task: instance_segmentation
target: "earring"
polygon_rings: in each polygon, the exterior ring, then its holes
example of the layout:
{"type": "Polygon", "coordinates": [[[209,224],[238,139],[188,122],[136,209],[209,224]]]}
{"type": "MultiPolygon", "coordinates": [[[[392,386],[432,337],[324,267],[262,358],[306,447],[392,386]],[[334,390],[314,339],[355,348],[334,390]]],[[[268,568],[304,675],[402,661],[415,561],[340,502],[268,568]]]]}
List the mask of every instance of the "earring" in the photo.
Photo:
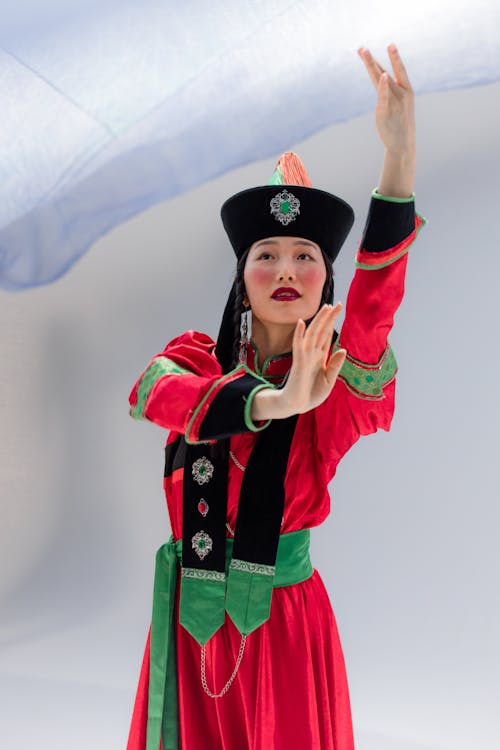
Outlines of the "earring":
{"type": "Polygon", "coordinates": [[[251,313],[251,309],[248,305],[248,308],[241,314],[240,331],[240,338],[239,361],[240,364],[246,364],[247,360],[247,349],[249,340],[248,325],[248,318],[251,313]]]}

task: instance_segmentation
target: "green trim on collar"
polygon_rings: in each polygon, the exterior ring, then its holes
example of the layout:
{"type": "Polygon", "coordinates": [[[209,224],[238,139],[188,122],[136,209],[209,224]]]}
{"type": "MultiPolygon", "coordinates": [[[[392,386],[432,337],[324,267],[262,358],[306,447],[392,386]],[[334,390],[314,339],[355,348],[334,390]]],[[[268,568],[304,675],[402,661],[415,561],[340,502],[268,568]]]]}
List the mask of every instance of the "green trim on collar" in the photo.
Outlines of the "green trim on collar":
{"type": "MultiPolygon", "coordinates": [[[[254,350],[254,364],[256,371],[259,375],[264,376],[266,368],[267,368],[271,361],[278,360],[293,354],[293,351],[289,351],[279,354],[275,355],[271,355],[267,357],[263,364],[262,368],[260,368],[259,363],[259,351],[257,346],[254,340],[250,338],[250,343],[254,350]]],[[[270,374],[265,377],[276,377],[276,374],[270,374]]],[[[283,377],[284,375],[280,373],[279,377],[283,377]]]]}
{"type": "Polygon", "coordinates": [[[192,372],[182,367],[167,357],[161,356],[154,359],[152,363],[147,367],[142,376],[138,387],[136,404],[130,411],[130,415],[136,419],[144,419],[144,409],[148,398],[155,383],[162,377],[167,374],[193,374],[192,372]]]}
{"type": "Polygon", "coordinates": [[[377,188],[374,188],[371,194],[373,198],[378,198],[376,199],[384,200],[389,202],[402,203],[407,203],[411,202],[415,200],[415,194],[413,191],[411,196],[407,197],[402,197],[388,196],[377,192],[377,188]]]}

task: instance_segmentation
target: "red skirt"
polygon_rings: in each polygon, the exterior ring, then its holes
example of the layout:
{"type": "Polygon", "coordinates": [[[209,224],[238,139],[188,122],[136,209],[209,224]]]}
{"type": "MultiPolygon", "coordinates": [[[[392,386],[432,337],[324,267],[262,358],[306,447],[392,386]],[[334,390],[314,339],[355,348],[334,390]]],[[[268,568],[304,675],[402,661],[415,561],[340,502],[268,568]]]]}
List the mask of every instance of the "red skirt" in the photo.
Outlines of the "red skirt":
{"type": "MultiPolygon", "coordinates": [[[[212,698],[205,692],[201,680],[201,646],[180,624],[178,614],[180,586],[176,587],[175,611],[179,715],[179,750],[265,750],[354,750],[354,742],[348,685],[343,653],[334,614],[327,591],[318,571],[314,569],[313,575],[303,582],[273,589],[270,618],[247,636],[242,660],[237,673],[227,692],[219,698],[212,698]]],[[[206,678],[209,691],[219,693],[233,673],[241,641],[241,635],[227,614],[225,623],[206,644],[206,678]]],[[[126,750],[145,750],[146,744],[150,638],[148,634],[126,750]]]]}

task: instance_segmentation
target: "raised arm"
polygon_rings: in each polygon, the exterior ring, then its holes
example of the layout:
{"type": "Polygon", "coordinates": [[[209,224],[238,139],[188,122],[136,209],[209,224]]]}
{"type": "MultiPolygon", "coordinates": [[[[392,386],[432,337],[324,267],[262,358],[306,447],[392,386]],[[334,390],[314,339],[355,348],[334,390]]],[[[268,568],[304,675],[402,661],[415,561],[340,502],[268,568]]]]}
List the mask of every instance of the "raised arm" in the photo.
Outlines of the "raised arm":
{"type": "Polygon", "coordinates": [[[415,211],[414,197],[404,199],[380,195],[376,187],[372,194],[367,220],[362,239],[358,247],[355,260],[355,274],[350,286],[346,302],[345,318],[340,337],[340,345],[347,349],[347,357],[371,365],[376,365],[387,352],[387,339],[394,320],[394,316],[404,296],[404,287],[408,250],[415,240],[426,219],[415,211]]]}
{"type": "Polygon", "coordinates": [[[327,464],[330,478],[334,475],[338,462],[360,436],[372,433],[379,429],[389,430],[394,411],[395,381],[397,362],[388,340],[395,314],[403,299],[408,253],[426,219],[415,211],[414,179],[415,173],[415,126],[413,90],[395,45],[389,45],[388,49],[394,72],[394,80],[364,47],[358,50],[377,91],[376,125],[385,150],[379,185],[373,190],[363,235],[356,252],[354,276],[347,296],[344,323],[334,348],[342,347],[348,352],[337,383],[329,397],[314,410],[316,436],[327,464]]]}
{"type": "Polygon", "coordinates": [[[333,477],[338,462],[360,436],[372,433],[379,429],[389,430],[394,411],[396,359],[388,340],[395,314],[403,299],[408,252],[425,220],[422,216],[414,211],[414,199],[396,203],[383,197],[376,197],[373,191],[363,238],[357,250],[355,264],[356,268],[347,296],[344,322],[333,350],[341,347],[346,350],[346,358],[330,396],[314,410],[316,438],[328,468],[329,478],[333,477]],[[413,228],[409,231],[406,223],[413,214],[413,228]]]}

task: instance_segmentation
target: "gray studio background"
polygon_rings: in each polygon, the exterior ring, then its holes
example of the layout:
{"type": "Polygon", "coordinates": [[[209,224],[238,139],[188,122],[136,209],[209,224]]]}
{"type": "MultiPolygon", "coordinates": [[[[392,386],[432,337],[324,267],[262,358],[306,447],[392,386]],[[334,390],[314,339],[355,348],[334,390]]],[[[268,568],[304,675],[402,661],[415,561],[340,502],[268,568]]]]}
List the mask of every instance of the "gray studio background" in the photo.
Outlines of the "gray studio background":
{"type": "MultiPolygon", "coordinates": [[[[232,192],[267,181],[275,165],[275,157],[235,171],[133,218],[104,237],[64,277],[51,285],[18,293],[0,292],[1,506],[0,575],[1,610],[0,747],[4,750],[88,750],[124,749],[150,616],[155,550],[171,534],[162,486],[165,431],[152,424],[135,422],[128,414],[128,393],[149,358],[188,327],[203,330],[215,338],[232,277],[234,257],[219,220],[219,206],[232,192]]],[[[410,251],[405,297],[390,338],[399,363],[396,412],[391,431],[362,438],[345,457],[331,486],[332,512],[326,523],[312,531],[312,558],[328,589],[338,624],[347,666],[357,750],[494,750],[500,746],[498,531],[499,523],[499,349],[498,344],[500,84],[418,97],[416,207],[428,220],[410,251]]],[[[345,301],[372,189],[378,182],[383,154],[372,112],[289,147],[300,153],[315,185],[340,195],[353,205],[357,220],[336,264],[336,298],[345,301]]]]}

